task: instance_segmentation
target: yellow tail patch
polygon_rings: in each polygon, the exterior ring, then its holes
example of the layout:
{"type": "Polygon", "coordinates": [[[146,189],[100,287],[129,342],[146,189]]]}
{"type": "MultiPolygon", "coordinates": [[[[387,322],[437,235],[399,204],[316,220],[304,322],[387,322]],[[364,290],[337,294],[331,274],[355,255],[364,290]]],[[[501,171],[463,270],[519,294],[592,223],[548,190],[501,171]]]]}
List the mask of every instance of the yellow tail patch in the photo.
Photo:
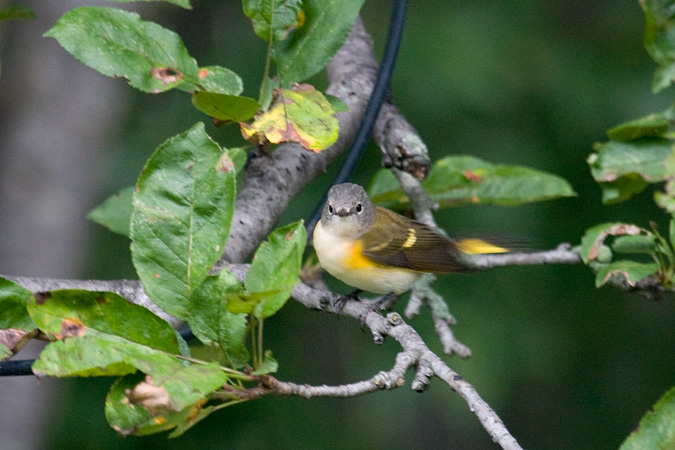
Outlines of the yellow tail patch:
{"type": "Polygon", "coordinates": [[[506,253],[510,251],[506,248],[504,248],[476,238],[471,238],[469,239],[465,239],[455,242],[457,249],[464,253],[469,254],[478,254],[501,253],[506,253]]]}

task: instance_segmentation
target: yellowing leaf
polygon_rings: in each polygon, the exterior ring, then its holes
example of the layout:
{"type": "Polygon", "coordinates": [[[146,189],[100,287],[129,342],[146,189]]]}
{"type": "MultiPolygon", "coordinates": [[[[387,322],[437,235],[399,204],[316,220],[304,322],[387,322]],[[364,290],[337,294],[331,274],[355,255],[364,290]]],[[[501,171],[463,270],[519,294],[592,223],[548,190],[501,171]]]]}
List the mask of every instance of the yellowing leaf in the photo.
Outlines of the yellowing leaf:
{"type": "Polygon", "coordinates": [[[244,138],[256,144],[291,142],[297,142],[305,148],[317,152],[330,147],[336,140],[338,136],[338,120],[333,116],[335,112],[332,106],[323,94],[307,84],[296,85],[291,89],[284,89],[279,92],[269,110],[256,116],[252,124],[242,123],[241,130],[244,138]]]}

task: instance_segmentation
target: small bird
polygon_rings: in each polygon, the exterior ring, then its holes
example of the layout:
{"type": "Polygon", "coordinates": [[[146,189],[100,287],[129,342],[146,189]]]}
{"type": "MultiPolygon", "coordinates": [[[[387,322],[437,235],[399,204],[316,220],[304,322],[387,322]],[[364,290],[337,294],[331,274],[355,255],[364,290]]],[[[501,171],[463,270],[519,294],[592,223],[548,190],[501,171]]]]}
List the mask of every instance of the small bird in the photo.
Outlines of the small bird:
{"type": "Polygon", "coordinates": [[[428,226],[400,215],[388,209],[374,205],[361,186],[349,182],[331,187],[320,220],[316,225],[313,235],[313,243],[321,266],[333,276],[358,290],[381,294],[400,294],[409,290],[424,273],[454,273],[470,270],[463,255],[485,253],[503,253],[509,250],[478,239],[454,240],[443,236],[428,226]]]}

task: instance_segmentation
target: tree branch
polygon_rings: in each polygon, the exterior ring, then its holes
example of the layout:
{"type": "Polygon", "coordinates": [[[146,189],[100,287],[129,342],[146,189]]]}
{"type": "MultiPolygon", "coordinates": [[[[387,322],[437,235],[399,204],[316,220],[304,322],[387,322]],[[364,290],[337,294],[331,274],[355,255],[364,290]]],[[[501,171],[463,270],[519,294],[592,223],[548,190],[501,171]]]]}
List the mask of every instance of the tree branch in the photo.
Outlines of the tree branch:
{"type": "Polygon", "coordinates": [[[389,371],[381,371],[370,379],[348,384],[332,386],[325,385],[315,386],[281,381],[271,376],[262,377],[260,386],[237,391],[232,391],[231,394],[243,400],[253,399],[266,395],[291,396],[300,396],[308,399],[314,397],[327,397],[348,398],[363,395],[380,390],[402,387],[405,383],[404,377],[407,370],[414,362],[407,353],[402,352],[397,355],[394,367],[389,371]]]}
{"type": "Polygon", "coordinates": [[[496,254],[472,255],[469,261],[471,268],[481,270],[490,268],[510,266],[535,265],[560,264],[578,264],[582,263],[582,259],[576,252],[572,250],[571,245],[567,243],[561,243],[556,249],[547,251],[527,253],[514,253],[496,254]]]}
{"type": "MultiPolygon", "coordinates": [[[[401,358],[406,362],[407,367],[416,366],[416,375],[411,387],[416,390],[421,391],[425,389],[431,377],[436,375],[464,398],[470,409],[474,412],[493,439],[505,449],[519,449],[517,442],[510,434],[497,415],[479,395],[470,383],[464,380],[429,349],[417,332],[403,321],[398,313],[390,313],[385,317],[373,310],[368,302],[347,301],[339,312],[335,305],[340,296],[331,292],[316,290],[300,282],[293,291],[292,297],[308,308],[347,315],[359,319],[371,329],[376,343],[381,343],[383,336],[390,336],[400,343],[403,350],[401,358]]],[[[347,391],[352,391],[360,395],[370,389],[374,390],[374,379],[351,385],[349,389],[343,386],[324,388],[332,394],[341,394],[347,391]]],[[[246,264],[227,267],[241,281],[245,278],[246,264]]],[[[308,391],[315,395],[323,391],[317,387],[308,391]]],[[[397,356],[397,367],[401,363],[397,356]]]]}
{"type": "Polygon", "coordinates": [[[1,276],[20,285],[34,293],[68,289],[76,289],[103,292],[112,292],[126,299],[131,303],[144,307],[168,322],[176,329],[182,322],[160,309],[146,294],[140,281],[138,280],[82,280],[23,277],[0,275],[1,276]]]}
{"type": "Polygon", "coordinates": [[[281,144],[270,155],[258,154],[249,159],[245,171],[243,187],[237,197],[228,243],[221,262],[243,262],[269,233],[294,196],[326,169],[333,159],[349,146],[359,126],[368,101],[377,69],[377,63],[374,58],[371,39],[358,17],[347,40],[327,66],[327,73],[330,85],[326,92],[337,97],[347,104],[349,111],[337,113],[340,131],[338,139],[334,145],[318,154],[312,153],[295,144],[281,144]]]}
{"type": "MultiPolygon", "coordinates": [[[[479,395],[472,386],[453,371],[435,354],[427,346],[414,328],[406,324],[398,313],[390,313],[385,317],[373,310],[370,303],[348,300],[340,312],[335,305],[340,296],[328,291],[319,291],[300,282],[292,292],[292,297],[310,309],[316,309],[334,313],[339,313],[356,318],[369,327],[376,343],[382,343],[384,335],[392,337],[402,346],[404,362],[410,359],[408,366],[416,365],[416,375],[411,387],[418,391],[423,391],[429,383],[429,379],[434,376],[441,379],[462,396],[493,439],[505,449],[519,449],[517,442],[510,434],[497,415],[479,395]]],[[[244,278],[247,268],[244,264],[227,267],[241,282],[244,278]]],[[[372,387],[373,379],[355,385],[350,388],[357,392],[372,387]]],[[[344,387],[335,387],[327,391],[334,393],[344,392],[344,387]]]]}
{"type": "Polygon", "coordinates": [[[389,168],[396,169],[409,174],[419,180],[425,179],[429,172],[431,164],[429,158],[427,148],[417,131],[405,118],[396,107],[389,103],[384,103],[373,131],[373,138],[383,153],[383,166],[389,168]]]}

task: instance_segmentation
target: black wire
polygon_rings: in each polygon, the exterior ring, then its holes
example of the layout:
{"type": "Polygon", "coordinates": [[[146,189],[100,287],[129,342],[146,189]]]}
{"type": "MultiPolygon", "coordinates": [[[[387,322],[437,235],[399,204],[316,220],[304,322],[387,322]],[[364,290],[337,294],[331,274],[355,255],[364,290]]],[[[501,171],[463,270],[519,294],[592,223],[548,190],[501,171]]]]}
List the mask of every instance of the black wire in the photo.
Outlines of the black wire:
{"type": "MultiPolygon", "coordinates": [[[[363,151],[370,138],[373,127],[385,98],[393,72],[401,40],[404,25],[407,6],[407,0],[396,0],[393,7],[384,53],[372,93],[367,106],[364,116],[348,154],[332,184],[340,184],[350,178],[363,151]]],[[[16,360],[0,362],[0,376],[20,376],[33,374],[31,367],[35,360],[16,360]]],[[[313,230],[321,215],[326,195],[324,195],[324,199],[318,206],[307,225],[308,236],[312,235],[313,230]]],[[[189,327],[185,326],[178,331],[186,341],[195,338],[189,327]]]]}
{"type": "Polygon", "coordinates": [[[31,359],[26,360],[17,360],[5,361],[0,363],[0,376],[19,376],[32,375],[33,373],[31,367],[35,360],[31,359]]]}
{"type": "MultiPolygon", "coordinates": [[[[33,359],[28,359],[24,360],[13,360],[0,362],[0,376],[19,376],[32,375],[33,373],[31,368],[35,360],[33,359]]],[[[189,341],[195,337],[191,331],[189,326],[185,325],[177,331],[185,341],[189,341]]]]}
{"type": "Polygon", "coordinates": [[[188,325],[185,325],[179,329],[178,332],[182,338],[186,341],[189,341],[195,338],[195,337],[190,328],[188,325]]]}
{"type": "MultiPolygon", "coordinates": [[[[341,184],[350,178],[364,149],[370,138],[374,125],[386,96],[390,83],[399,49],[404,26],[407,4],[407,0],[396,0],[393,7],[384,53],[372,93],[370,98],[362,121],[346,158],[334,179],[332,185],[341,184]]],[[[306,225],[307,235],[311,237],[314,229],[321,216],[327,194],[327,190],[321,202],[317,207],[306,225]]]]}

